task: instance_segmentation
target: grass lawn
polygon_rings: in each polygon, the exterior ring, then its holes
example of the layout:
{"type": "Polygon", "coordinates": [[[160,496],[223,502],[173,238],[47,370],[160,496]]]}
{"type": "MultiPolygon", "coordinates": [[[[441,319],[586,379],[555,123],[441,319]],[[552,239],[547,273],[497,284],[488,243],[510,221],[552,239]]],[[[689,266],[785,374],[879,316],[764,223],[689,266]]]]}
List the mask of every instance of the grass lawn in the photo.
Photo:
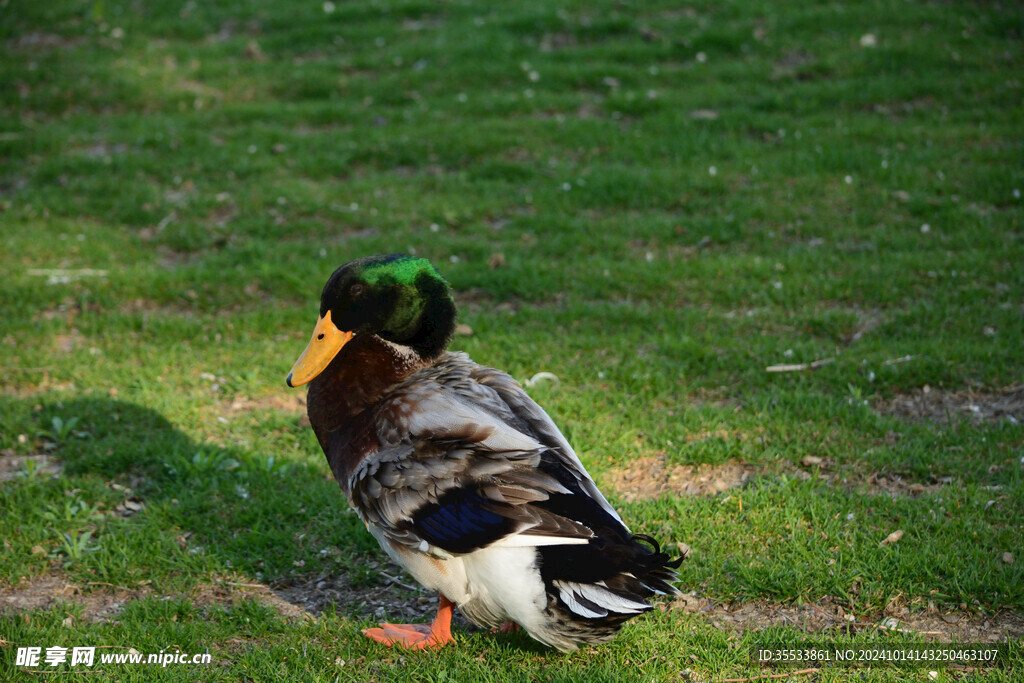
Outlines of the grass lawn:
{"type": "Polygon", "coordinates": [[[762,642],[917,643],[932,639],[1012,643],[1011,666],[970,674],[960,669],[822,666],[785,680],[930,680],[1021,680],[1024,607],[1024,15],[1014,3],[543,1],[496,3],[411,0],[98,2],[0,2],[0,639],[0,680],[41,680],[53,668],[16,665],[17,647],[98,647],[92,680],[497,681],[734,680],[795,671],[754,662],[750,648],[762,642]],[[464,330],[453,346],[524,381],[546,371],[528,390],[549,411],[632,529],[693,550],[681,573],[684,596],[633,622],[609,645],[560,655],[521,635],[497,636],[459,626],[457,646],[430,653],[395,652],[366,641],[358,631],[383,618],[427,620],[434,603],[388,561],[342,498],[304,417],[303,393],[283,384],[316,319],[320,288],[332,269],[354,257],[405,250],[432,259],[456,290],[464,330]],[[209,666],[99,664],[99,654],[210,653],[209,666]]]}

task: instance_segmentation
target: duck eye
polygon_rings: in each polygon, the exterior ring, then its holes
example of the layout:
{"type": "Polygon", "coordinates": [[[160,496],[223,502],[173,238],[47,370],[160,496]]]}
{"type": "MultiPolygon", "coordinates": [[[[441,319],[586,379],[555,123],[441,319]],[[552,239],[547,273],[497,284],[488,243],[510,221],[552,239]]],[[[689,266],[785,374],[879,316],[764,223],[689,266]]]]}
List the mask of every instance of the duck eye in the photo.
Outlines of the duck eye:
{"type": "Polygon", "coordinates": [[[361,294],[363,290],[363,286],[360,284],[353,284],[350,288],[350,296],[357,296],[361,294]]]}
{"type": "Polygon", "coordinates": [[[320,341],[318,340],[323,340],[325,336],[324,333],[320,333],[319,335],[318,333],[317,340],[320,341]]]}

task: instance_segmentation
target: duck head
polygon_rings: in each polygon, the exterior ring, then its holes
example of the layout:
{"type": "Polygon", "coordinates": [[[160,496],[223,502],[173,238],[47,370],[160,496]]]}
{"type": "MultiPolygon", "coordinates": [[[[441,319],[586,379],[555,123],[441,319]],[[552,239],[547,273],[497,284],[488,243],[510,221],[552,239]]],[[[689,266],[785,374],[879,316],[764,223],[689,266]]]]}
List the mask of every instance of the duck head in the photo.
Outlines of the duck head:
{"type": "Polygon", "coordinates": [[[294,387],[307,383],[323,372],[346,344],[359,335],[376,335],[389,342],[408,348],[425,360],[433,358],[445,351],[454,331],[456,311],[450,288],[428,260],[404,254],[391,254],[357,259],[338,268],[328,280],[322,292],[319,316],[309,344],[294,365],[286,380],[288,385],[294,387]]]}

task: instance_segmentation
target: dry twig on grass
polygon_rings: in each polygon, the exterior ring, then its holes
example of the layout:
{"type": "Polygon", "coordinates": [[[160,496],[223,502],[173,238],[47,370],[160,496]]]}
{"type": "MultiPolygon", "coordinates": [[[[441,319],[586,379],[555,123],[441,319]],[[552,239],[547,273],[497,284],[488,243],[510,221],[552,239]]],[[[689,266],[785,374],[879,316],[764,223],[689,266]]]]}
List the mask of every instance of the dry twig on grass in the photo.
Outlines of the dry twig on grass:
{"type": "Polygon", "coordinates": [[[820,367],[831,363],[836,360],[832,356],[807,363],[791,364],[778,364],[765,367],[766,372],[775,373],[800,371],[816,369],[820,367]]]}

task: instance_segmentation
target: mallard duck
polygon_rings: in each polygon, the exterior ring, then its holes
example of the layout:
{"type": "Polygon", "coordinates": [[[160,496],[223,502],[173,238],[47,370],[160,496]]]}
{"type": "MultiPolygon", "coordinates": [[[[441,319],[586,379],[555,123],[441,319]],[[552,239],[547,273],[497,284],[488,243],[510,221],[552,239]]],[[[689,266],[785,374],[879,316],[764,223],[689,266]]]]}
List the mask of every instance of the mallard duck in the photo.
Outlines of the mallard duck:
{"type": "Polygon", "coordinates": [[[286,378],[292,388],[309,382],[307,408],[312,428],[348,501],[389,556],[425,587],[440,592],[438,613],[431,624],[385,624],[363,632],[374,641],[417,649],[442,646],[453,641],[450,626],[453,606],[478,625],[509,630],[519,626],[534,639],[564,651],[613,638],[625,621],[652,608],[647,600],[655,594],[673,594],[680,559],[672,561],[650,537],[631,534],[551,419],[507,373],[473,363],[465,353],[445,351],[455,330],[456,308],[449,285],[426,259],[396,254],[358,259],[336,269],[323,288],[318,319],[311,340],[286,378]]]}

